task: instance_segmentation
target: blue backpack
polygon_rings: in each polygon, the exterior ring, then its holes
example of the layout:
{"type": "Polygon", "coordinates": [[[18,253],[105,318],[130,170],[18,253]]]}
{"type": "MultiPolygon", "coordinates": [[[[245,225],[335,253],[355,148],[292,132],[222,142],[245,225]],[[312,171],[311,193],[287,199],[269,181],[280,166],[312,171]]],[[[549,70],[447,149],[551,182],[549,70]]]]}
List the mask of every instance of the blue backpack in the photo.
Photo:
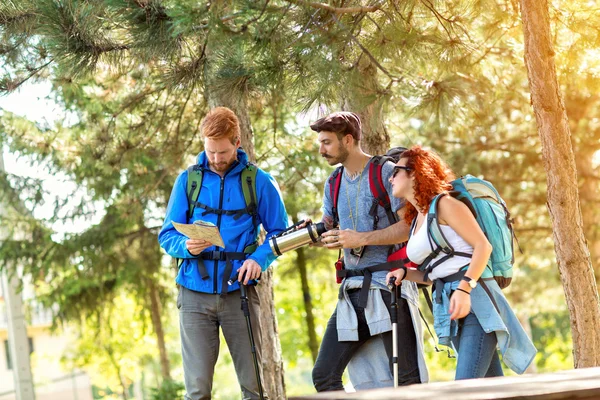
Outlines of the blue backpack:
{"type": "MultiPolygon", "coordinates": [[[[501,288],[507,287],[512,279],[514,258],[513,237],[516,239],[512,225],[512,219],[504,201],[495,188],[490,182],[475,177],[471,175],[467,175],[451,182],[453,189],[449,194],[467,205],[492,246],[493,250],[485,271],[480,278],[495,278],[501,288]]],[[[455,255],[471,257],[473,255],[455,252],[444,236],[439,224],[437,212],[438,203],[443,193],[434,198],[429,208],[427,218],[430,243],[434,249],[432,254],[418,267],[427,273],[447,259],[455,255]],[[441,252],[447,255],[430,266],[431,261],[441,252]]]]}

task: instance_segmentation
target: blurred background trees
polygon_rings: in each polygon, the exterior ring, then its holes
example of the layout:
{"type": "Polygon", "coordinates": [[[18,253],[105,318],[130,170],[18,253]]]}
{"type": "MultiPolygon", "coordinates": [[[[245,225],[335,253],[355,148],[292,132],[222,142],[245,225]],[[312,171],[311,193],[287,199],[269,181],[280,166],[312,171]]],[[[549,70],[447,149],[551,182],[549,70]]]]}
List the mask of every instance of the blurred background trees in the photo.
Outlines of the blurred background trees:
{"type": "MultiPolygon", "coordinates": [[[[360,113],[365,131],[364,148],[373,155],[393,145],[425,144],[443,154],[458,175],[469,173],[485,177],[499,188],[512,213],[522,253],[517,253],[516,276],[507,294],[539,350],[535,368],[542,372],[573,367],[568,311],[558,273],[551,226],[546,206],[546,179],[540,142],[530,101],[519,7],[517,1],[344,1],[233,0],[218,2],[139,0],[7,0],[0,5],[0,90],[6,95],[38,85],[49,85],[48,97],[59,112],[52,121],[29,120],[20,113],[1,110],[0,138],[5,150],[32,167],[31,172],[3,174],[1,196],[8,209],[0,223],[16,233],[0,247],[0,259],[18,262],[35,286],[38,299],[55,311],[55,323],[79,325],[79,342],[65,361],[96,371],[97,382],[126,397],[129,385],[147,375],[159,377],[145,382],[156,389],[181,378],[173,268],[155,241],[174,178],[202,149],[198,126],[209,107],[225,105],[235,110],[243,125],[243,146],[260,166],[273,174],[281,187],[291,219],[319,219],[323,184],[331,170],[320,158],[309,122],[330,111],[345,109],[360,113]],[[63,183],[57,191],[42,176],[57,176],[63,183]]],[[[271,309],[263,322],[272,358],[268,362],[268,388],[279,396],[312,391],[310,372],[327,319],[335,306],[334,254],[321,249],[305,248],[280,257],[261,285],[261,295],[271,309]]],[[[558,79],[570,124],[585,232],[598,282],[600,263],[600,122],[598,118],[600,74],[599,10],[592,4],[558,0],[550,4],[550,16],[558,79]]],[[[432,351],[428,353],[433,379],[451,379],[451,360],[432,351]]],[[[237,398],[237,387],[216,377],[216,396],[237,398]]],[[[231,368],[231,360],[223,351],[219,368],[231,368]]]]}

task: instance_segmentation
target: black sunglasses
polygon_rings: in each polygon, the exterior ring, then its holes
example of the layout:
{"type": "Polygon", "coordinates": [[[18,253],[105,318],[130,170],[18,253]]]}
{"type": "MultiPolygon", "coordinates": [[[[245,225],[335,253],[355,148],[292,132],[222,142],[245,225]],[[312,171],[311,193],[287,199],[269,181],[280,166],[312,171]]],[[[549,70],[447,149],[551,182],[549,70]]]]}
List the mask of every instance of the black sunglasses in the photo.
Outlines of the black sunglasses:
{"type": "Polygon", "coordinates": [[[408,172],[412,170],[413,169],[406,166],[401,166],[395,165],[393,171],[392,178],[395,178],[397,174],[400,170],[404,170],[408,172]]]}

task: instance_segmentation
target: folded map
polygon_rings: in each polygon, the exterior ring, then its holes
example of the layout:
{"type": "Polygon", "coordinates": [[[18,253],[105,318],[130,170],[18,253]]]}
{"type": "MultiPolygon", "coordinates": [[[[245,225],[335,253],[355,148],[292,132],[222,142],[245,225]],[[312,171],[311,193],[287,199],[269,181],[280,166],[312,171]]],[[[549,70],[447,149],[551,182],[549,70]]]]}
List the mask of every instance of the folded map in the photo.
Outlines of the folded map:
{"type": "Polygon", "coordinates": [[[223,248],[225,247],[224,243],[217,226],[209,222],[197,220],[192,224],[183,224],[175,222],[172,222],[176,230],[191,239],[202,239],[207,241],[216,246],[223,248]]]}

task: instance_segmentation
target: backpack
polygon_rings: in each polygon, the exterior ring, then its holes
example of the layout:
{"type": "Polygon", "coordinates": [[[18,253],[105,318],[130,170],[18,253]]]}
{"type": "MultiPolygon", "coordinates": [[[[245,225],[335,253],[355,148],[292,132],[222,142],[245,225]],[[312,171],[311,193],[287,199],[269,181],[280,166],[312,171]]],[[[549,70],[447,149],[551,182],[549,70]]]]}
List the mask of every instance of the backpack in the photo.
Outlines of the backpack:
{"type": "MultiPolygon", "coordinates": [[[[402,147],[393,147],[388,150],[385,155],[379,155],[373,156],[369,162],[369,186],[374,199],[369,211],[369,213],[374,219],[372,230],[376,230],[379,220],[377,213],[377,209],[380,205],[385,211],[390,224],[398,222],[397,214],[392,211],[390,199],[385,187],[382,176],[382,169],[385,162],[390,161],[397,163],[402,153],[408,149],[402,147]]],[[[333,226],[339,226],[339,217],[337,209],[343,169],[343,166],[339,166],[329,177],[329,182],[330,196],[332,200],[332,207],[331,214],[333,218],[333,226]]]]}
{"type": "MultiPolygon", "coordinates": [[[[246,209],[228,211],[227,214],[235,215],[234,219],[238,219],[242,214],[247,213],[253,217],[253,222],[256,227],[257,217],[257,206],[256,183],[257,167],[253,164],[249,164],[242,171],[240,177],[243,194],[246,206],[246,209]]],[[[188,168],[187,194],[188,202],[188,220],[192,218],[199,196],[202,185],[203,173],[203,168],[199,165],[193,165],[188,168]]],[[[203,205],[207,209],[206,213],[217,210],[203,205]]]]}
{"type": "MultiPolygon", "coordinates": [[[[512,219],[505,203],[494,186],[489,182],[470,175],[466,175],[451,182],[453,189],[449,194],[467,205],[475,217],[478,224],[485,234],[493,249],[486,268],[481,278],[494,278],[502,289],[507,287],[512,280],[514,259],[513,237],[517,240],[512,226],[512,219]]],[[[447,241],[441,230],[438,218],[437,210],[440,198],[445,194],[440,194],[433,199],[427,213],[428,233],[432,247],[435,246],[432,254],[418,268],[429,273],[432,269],[454,255],[464,255],[455,251],[447,241]],[[447,255],[430,267],[431,261],[442,252],[447,255]]],[[[463,256],[472,257],[471,253],[463,256]]]]}
{"type": "MultiPolygon", "coordinates": [[[[402,147],[392,147],[383,155],[377,155],[372,157],[369,162],[369,187],[374,199],[369,211],[369,215],[373,216],[373,226],[372,230],[376,230],[379,222],[379,217],[377,211],[377,207],[382,207],[385,211],[390,225],[398,222],[398,215],[392,211],[389,195],[386,190],[382,175],[382,169],[385,162],[390,161],[394,163],[398,162],[402,153],[408,149],[402,147]]],[[[329,178],[329,187],[332,204],[331,214],[333,218],[333,226],[339,226],[339,218],[337,209],[343,169],[342,165],[333,172],[329,178]]],[[[388,262],[399,260],[409,267],[416,267],[416,265],[409,262],[405,255],[401,255],[404,247],[406,246],[406,242],[390,248],[390,253],[388,256],[388,262]]],[[[341,248],[335,265],[336,271],[336,281],[339,285],[345,276],[347,276],[341,250],[341,248]]]]}
{"type": "MultiPolygon", "coordinates": [[[[187,168],[188,173],[187,188],[186,192],[188,201],[188,211],[187,215],[188,221],[192,218],[196,205],[205,209],[203,215],[210,213],[233,215],[234,220],[238,219],[244,214],[251,214],[254,226],[258,226],[258,207],[256,191],[256,178],[258,168],[253,164],[248,164],[242,171],[240,175],[240,182],[246,206],[245,208],[237,210],[226,210],[216,209],[198,202],[203,178],[203,167],[199,165],[193,165],[187,168]]],[[[211,252],[212,258],[202,258],[204,259],[217,260],[223,258],[226,254],[232,259],[244,259],[249,254],[253,253],[257,247],[257,242],[247,246],[242,253],[231,252],[215,251],[211,252]]],[[[208,275],[202,260],[198,259],[198,266],[199,272],[202,279],[207,279],[208,275]]],[[[224,274],[226,281],[231,273],[231,266],[228,260],[225,274],[224,274]]],[[[177,259],[177,270],[182,265],[183,259],[177,259]]],[[[223,288],[227,287],[224,282],[223,288]]]]}

